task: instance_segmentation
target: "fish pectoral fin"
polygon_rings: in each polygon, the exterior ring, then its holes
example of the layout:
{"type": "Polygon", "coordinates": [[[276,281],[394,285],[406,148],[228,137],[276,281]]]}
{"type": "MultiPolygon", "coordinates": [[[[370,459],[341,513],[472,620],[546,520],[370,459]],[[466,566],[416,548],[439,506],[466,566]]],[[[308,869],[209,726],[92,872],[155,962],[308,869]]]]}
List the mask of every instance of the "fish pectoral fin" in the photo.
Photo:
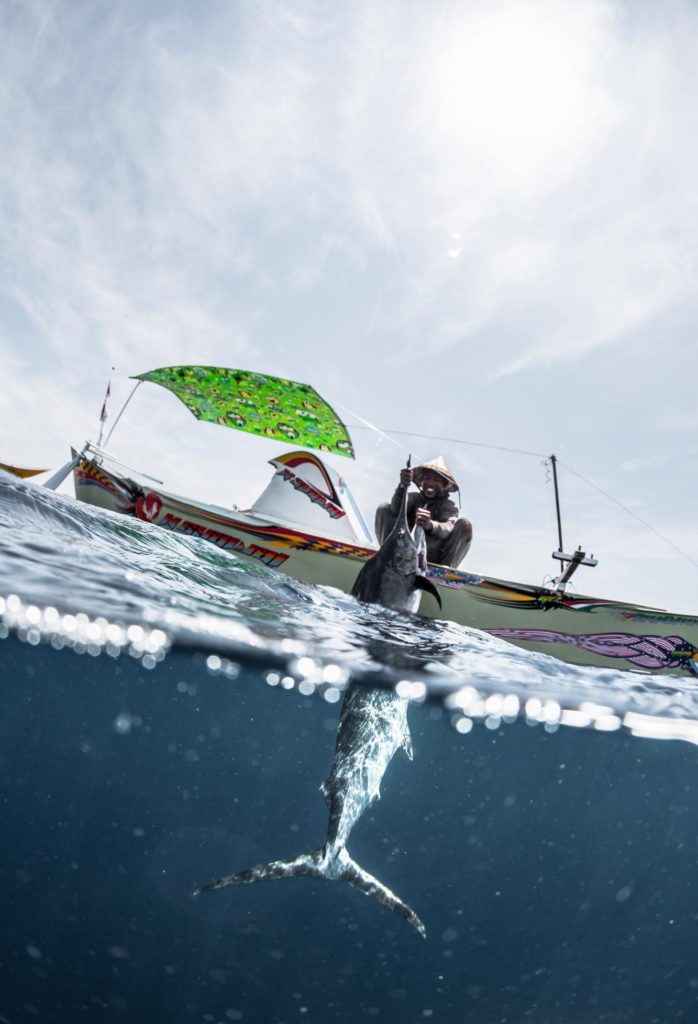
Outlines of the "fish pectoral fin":
{"type": "Polygon", "coordinates": [[[255,882],[257,881],[306,875],[314,877],[326,877],[326,873],[323,869],[323,864],[325,857],[324,847],[317,850],[302,854],[292,860],[281,860],[255,866],[249,869],[224,877],[195,889],[195,896],[205,892],[230,886],[255,882]]]}
{"type": "Polygon", "coordinates": [[[411,760],[413,760],[413,747],[412,738],[406,721],[405,723],[402,740],[402,746],[407,756],[411,760]]]}
{"type": "Polygon", "coordinates": [[[426,929],[423,923],[416,913],[385,885],[358,865],[344,849],[343,864],[338,876],[340,879],[347,882],[378,901],[401,916],[417,930],[426,939],[426,929]]]}
{"type": "Polygon", "coordinates": [[[415,588],[429,593],[435,598],[440,608],[442,607],[441,599],[437,589],[433,583],[425,577],[418,575],[415,580],[415,588]]]}

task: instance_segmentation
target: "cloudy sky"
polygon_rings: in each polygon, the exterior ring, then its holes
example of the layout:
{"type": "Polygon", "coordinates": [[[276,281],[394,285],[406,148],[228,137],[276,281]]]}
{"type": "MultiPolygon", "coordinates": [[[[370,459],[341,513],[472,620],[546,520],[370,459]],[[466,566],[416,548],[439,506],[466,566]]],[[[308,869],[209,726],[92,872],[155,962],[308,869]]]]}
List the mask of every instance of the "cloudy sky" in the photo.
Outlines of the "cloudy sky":
{"type": "MultiPolygon", "coordinates": [[[[536,583],[552,572],[556,533],[552,490],[541,455],[560,456],[565,546],[594,551],[601,565],[578,573],[580,590],[698,612],[698,458],[696,253],[698,249],[698,6],[690,0],[316,0],[161,0],[6,0],[0,6],[0,367],[0,462],[57,467],[88,437],[96,439],[105,384],[112,378],[111,421],[130,390],[129,375],[176,363],[216,364],[287,376],[313,384],[356,428],[357,463],[339,460],[366,512],[391,492],[407,450],[418,460],[442,453],[458,477],[476,536],[467,564],[473,570],[536,583]],[[363,420],[398,434],[391,440],[361,425],[363,420]],[[523,456],[462,441],[532,452],[523,456]]],[[[246,507],[264,486],[277,445],[196,422],[173,395],[143,386],[113,436],[113,454],[191,496],[246,507]]]]}

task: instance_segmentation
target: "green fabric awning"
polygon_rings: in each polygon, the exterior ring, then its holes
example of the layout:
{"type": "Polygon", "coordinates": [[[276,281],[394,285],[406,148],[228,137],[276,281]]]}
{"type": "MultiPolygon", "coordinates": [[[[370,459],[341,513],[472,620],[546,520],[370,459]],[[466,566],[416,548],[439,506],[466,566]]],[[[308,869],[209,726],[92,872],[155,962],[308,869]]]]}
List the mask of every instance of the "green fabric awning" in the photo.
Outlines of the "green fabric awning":
{"type": "Polygon", "coordinates": [[[176,366],[162,368],[136,375],[132,379],[156,383],[173,392],[197,418],[279,441],[353,458],[353,446],[347,428],[331,407],[307,384],[247,371],[207,366],[176,366]]]}

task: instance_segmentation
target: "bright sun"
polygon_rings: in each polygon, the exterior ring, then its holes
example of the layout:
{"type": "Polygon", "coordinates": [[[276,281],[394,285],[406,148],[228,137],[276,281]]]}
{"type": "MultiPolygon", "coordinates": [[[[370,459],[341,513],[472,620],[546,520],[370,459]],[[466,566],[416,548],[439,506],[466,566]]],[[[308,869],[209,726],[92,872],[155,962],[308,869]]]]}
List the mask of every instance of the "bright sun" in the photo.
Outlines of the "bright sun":
{"type": "Polygon", "coordinates": [[[525,150],[535,150],[538,159],[592,133],[603,91],[598,80],[598,60],[608,28],[603,6],[552,4],[544,0],[516,3],[474,7],[455,24],[453,19],[444,20],[439,26],[426,68],[426,100],[436,140],[450,148],[478,148],[483,156],[525,155],[525,150]]]}

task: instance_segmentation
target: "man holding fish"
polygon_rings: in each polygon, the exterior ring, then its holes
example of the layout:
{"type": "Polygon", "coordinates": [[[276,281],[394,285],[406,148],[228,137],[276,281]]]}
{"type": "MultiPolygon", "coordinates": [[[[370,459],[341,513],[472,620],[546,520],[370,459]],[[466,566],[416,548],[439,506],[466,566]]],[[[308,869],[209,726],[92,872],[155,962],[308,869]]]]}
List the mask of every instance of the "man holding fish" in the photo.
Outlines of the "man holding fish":
{"type": "Polygon", "coordinates": [[[460,489],[451,471],[442,457],[437,457],[414,468],[402,468],[400,475],[400,481],[391,501],[380,505],[376,511],[375,530],[378,542],[382,544],[391,532],[399,515],[405,490],[413,483],[419,488],[418,492],[409,495],[407,501],[407,516],[410,527],[421,526],[425,531],[428,561],[435,564],[457,567],[468,552],[472,539],[472,526],[469,520],[460,516],[460,510],[448,495],[460,489]]]}

